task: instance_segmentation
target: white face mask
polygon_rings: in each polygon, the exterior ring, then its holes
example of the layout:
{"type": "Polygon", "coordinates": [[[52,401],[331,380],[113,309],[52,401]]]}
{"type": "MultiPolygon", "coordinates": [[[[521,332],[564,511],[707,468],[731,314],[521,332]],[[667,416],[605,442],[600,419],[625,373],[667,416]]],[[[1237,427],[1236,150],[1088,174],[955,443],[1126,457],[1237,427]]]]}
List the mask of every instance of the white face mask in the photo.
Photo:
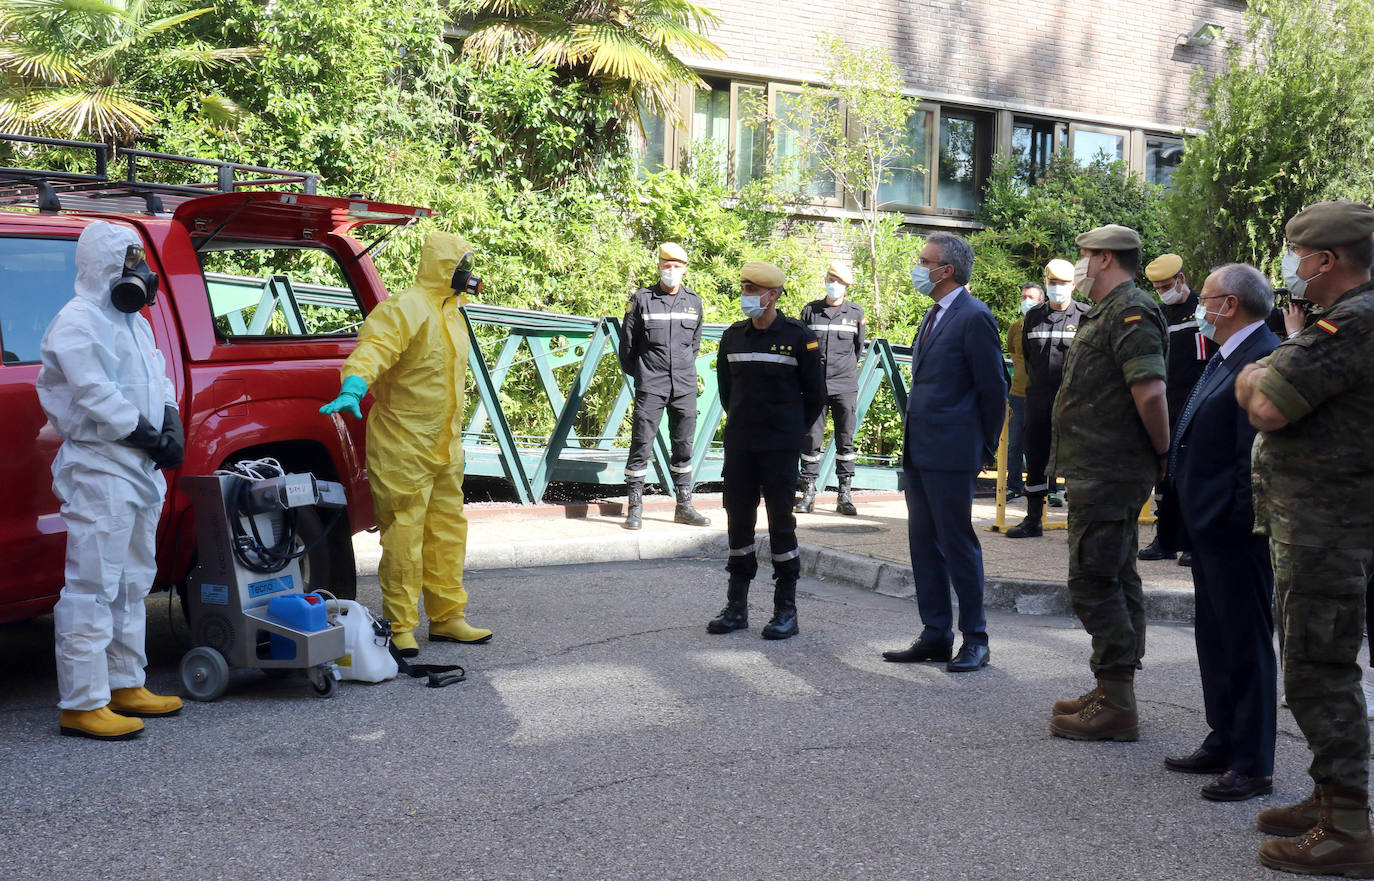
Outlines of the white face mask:
{"type": "Polygon", "coordinates": [[[1187,293],[1182,284],[1176,283],[1169,289],[1157,292],[1165,305],[1175,305],[1185,300],[1187,293]]]}
{"type": "Polygon", "coordinates": [[[661,286],[666,289],[674,289],[681,284],[684,274],[684,268],[680,267],[662,268],[659,273],[659,277],[661,286]]]}
{"type": "Polygon", "coordinates": [[[843,300],[847,289],[843,283],[836,281],[834,282],[827,282],[825,285],[825,297],[828,302],[832,304],[838,304],[843,300]]]}
{"type": "Polygon", "coordinates": [[[1066,282],[1053,282],[1048,284],[1047,289],[1047,295],[1051,303],[1058,305],[1062,305],[1070,299],[1073,287],[1072,283],[1066,282]]]}
{"type": "Polygon", "coordinates": [[[768,309],[761,304],[762,295],[746,295],[742,294],[740,298],[740,304],[743,314],[750,319],[761,317],[768,309]]]}
{"type": "Polygon", "coordinates": [[[1209,313],[1205,302],[1200,301],[1194,313],[1194,318],[1200,332],[1209,340],[1213,339],[1217,330],[1217,326],[1208,319],[1209,313]]]}
{"type": "Polygon", "coordinates": [[[912,279],[913,287],[920,293],[924,295],[929,296],[933,291],[935,284],[930,278],[930,269],[924,266],[917,264],[912,271],[912,279]]]}
{"type": "Polygon", "coordinates": [[[1074,287],[1081,295],[1088,296],[1096,277],[1088,275],[1088,269],[1091,257],[1082,257],[1075,263],[1074,270],[1074,287]]]}
{"type": "Polygon", "coordinates": [[[1023,316],[1027,314],[1037,303],[1035,300],[1027,298],[1020,301],[1020,311],[1023,316]]]}
{"type": "Polygon", "coordinates": [[[1301,257],[1291,250],[1287,250],[1284,254],[1281,265],[1281,274],[1292,300],[1306,300],[1305,292],[1307,284],[1310,279],[1302,279],[1299,274],[1300,265],[1308,257],[1315,256],[1316,252],[1301,257]]]}

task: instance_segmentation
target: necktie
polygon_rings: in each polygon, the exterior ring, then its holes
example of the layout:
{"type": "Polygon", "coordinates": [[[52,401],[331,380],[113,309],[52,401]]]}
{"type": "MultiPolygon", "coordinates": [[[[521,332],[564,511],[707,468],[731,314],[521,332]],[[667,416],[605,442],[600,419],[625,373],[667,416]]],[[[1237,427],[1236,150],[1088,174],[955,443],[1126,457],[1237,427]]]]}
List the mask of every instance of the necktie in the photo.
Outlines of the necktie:
{"type": "Polygon", "coordinates": [[[1169,459],[1169,474],[1176,473],[1178,450],[1178,441],[1188,425],[1200,399],[1202,390],[1211,376],[1222,362],[1222,357],[1219,352],[1209,359],[1202,373],[1192,389],[1177,423],[1175,434],[1175,443],[1171,445],[1169,459]]]}
{"type": "Polygon", "coordinates": [[[927,322],[921,336],[920,343],[923,346],[930,335],[936,322],[941,307],[939,303],[934,303],[928,313],[927,322]]]}

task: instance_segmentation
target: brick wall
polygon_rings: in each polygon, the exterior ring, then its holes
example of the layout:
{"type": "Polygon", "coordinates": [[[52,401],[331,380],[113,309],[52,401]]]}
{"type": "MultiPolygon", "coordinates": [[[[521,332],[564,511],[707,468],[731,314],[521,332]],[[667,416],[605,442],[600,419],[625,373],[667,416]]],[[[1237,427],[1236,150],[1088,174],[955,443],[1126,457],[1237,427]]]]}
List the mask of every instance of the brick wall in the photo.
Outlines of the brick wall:
{"type": "Polygon", "coordinates": [[[710,35],[730,55],[726,61],[710,62],[721,70],[776,79],[813,79],[824,65],[817,56],[816,35],[827,32],[843,36],[851,45],[888,47],[911,89],[923,97],[988,106],[1012,106],[1075,117],[1122,122],[1148,128],[1177,129],[1189,124],[1190,75],[1198,68],[1213,74],[1223,61],[1225,40],[1242,36],[1244,0],[1114,0],[1023,2],[1012,0],[706,0],[723,21],[710,35]],[[1204,48],[1177,46],[1178,37],[1209,21],[1225,26],[1223,36],[1204,48]]]}

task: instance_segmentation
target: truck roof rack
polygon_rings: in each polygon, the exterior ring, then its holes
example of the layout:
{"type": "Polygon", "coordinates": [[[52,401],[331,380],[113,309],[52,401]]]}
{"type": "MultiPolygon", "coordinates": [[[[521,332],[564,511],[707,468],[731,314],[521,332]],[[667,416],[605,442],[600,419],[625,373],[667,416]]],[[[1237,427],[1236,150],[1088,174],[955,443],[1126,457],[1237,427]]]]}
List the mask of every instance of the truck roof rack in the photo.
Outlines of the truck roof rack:
{"type": "Polygon", "coordinates": [[[0,165],[0,206],[32,207],[45,214],[66,211],[127,214],[168,214],[188,200],[205,195],[259,187],[296,188],[307,194],[315,194],[321,176],[314,174],[132,149],[120,149],[115,160],[127,160],[127,175],[123,180],[110,176],[110,145],[6,133],[0,133],[0,155],[25,150],[24,145],[79,151],[90,151],[93,168],[84,172],[4,167],[0,165]],[[214,180],[188,183],[162,183],[145,179],[150,168],[164,163],[173,164],[185,174],[203,169],[214,169],[214,180]]]}

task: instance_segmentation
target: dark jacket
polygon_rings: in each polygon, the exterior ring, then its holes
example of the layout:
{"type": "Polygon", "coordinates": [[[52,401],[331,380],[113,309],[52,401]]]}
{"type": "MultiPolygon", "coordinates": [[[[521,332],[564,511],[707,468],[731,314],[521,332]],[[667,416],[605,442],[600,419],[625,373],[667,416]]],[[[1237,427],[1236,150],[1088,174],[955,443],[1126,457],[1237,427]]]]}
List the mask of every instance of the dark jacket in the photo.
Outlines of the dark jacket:
{"type": "Polygon", "coordinates": [[[622,370],[634,379],[637,391],[670,397],[697,393],[696,358],[700,349],[703,319],[702,301],[695,292],[683,285],[675,295],[669,296],[657,284],[637,290],[631,297],[622,324],[622,338],[618,354],[622,370]]]}
{"type": "Polygon", "coordinates": [[[1063,310],[1055,310],[1047,303],[1038,304],[1026,314],[1021,327],[1022,349],[1027,379],[1026,397],[1051,402],[1060,385],[1066,356],[1082,317],[1089,311],[1090,305],[1074,300],[1063,310]]]}
{"type": "Polygon", "coordinates": [[[1166,363],[1166,392],[1171,428],[1177,420],[1194,385],[1205,367],[1207,361],[1218,347],[1199,332],[1194,316],[1199,302],[1197,291],[1190,291],[1189,296],[1180,304],[1160,306],[1168,328],[1168,351],[1166,363]]]}
{"type": "Polygon", "coordinates": [[[768,328],[759,331],[748,318],[732,325],[723,333],[717,356],[717,377],[720,400],[726,416],[723,438],[727,449],[752,450],[802,450],[807,429],[823,411],[826,389],[817,337],[801,322],[779,314],[768,328]]]}
{"type": "Polygon", "coordinates": [[[827,394],[856,393],[858,388],[858,362],[862,356],[865,339],[866,321],[863,308],[847,299],[834,306],[819,298],[803,307],[798,319],[814,332],[820,344],[820,353],[824,362],[827,394]]]}
{"type": "Polygon", "coordinates": [[[1271,353],[1281,341],[1264,325],[1254,330],[1208,378],[1206,384],[1198,388],[1198,398],[1186,423],[1181,421],[1175,428],[1173,440],[1178,470],[1173,476],[1180,512],[1190,535],[1204,537],[1211,544],[1235,543],[1251,536],[1254,522],[1251,482],[1251,452],[1256,432],[1235,399],[1234,381],[1244,367],[1271,353]]]}
{"type": "Polygon", "coordinates": [[[930,313],[923,320],[913,343],[912,381],[904,427],[903,467],[939,471],[977,471],[986,463],[994,461],[1007,404],[1008,386],[996,323],[987,307],[964,288],[940,317],[929,336],[921,341],[930,313]]]}

